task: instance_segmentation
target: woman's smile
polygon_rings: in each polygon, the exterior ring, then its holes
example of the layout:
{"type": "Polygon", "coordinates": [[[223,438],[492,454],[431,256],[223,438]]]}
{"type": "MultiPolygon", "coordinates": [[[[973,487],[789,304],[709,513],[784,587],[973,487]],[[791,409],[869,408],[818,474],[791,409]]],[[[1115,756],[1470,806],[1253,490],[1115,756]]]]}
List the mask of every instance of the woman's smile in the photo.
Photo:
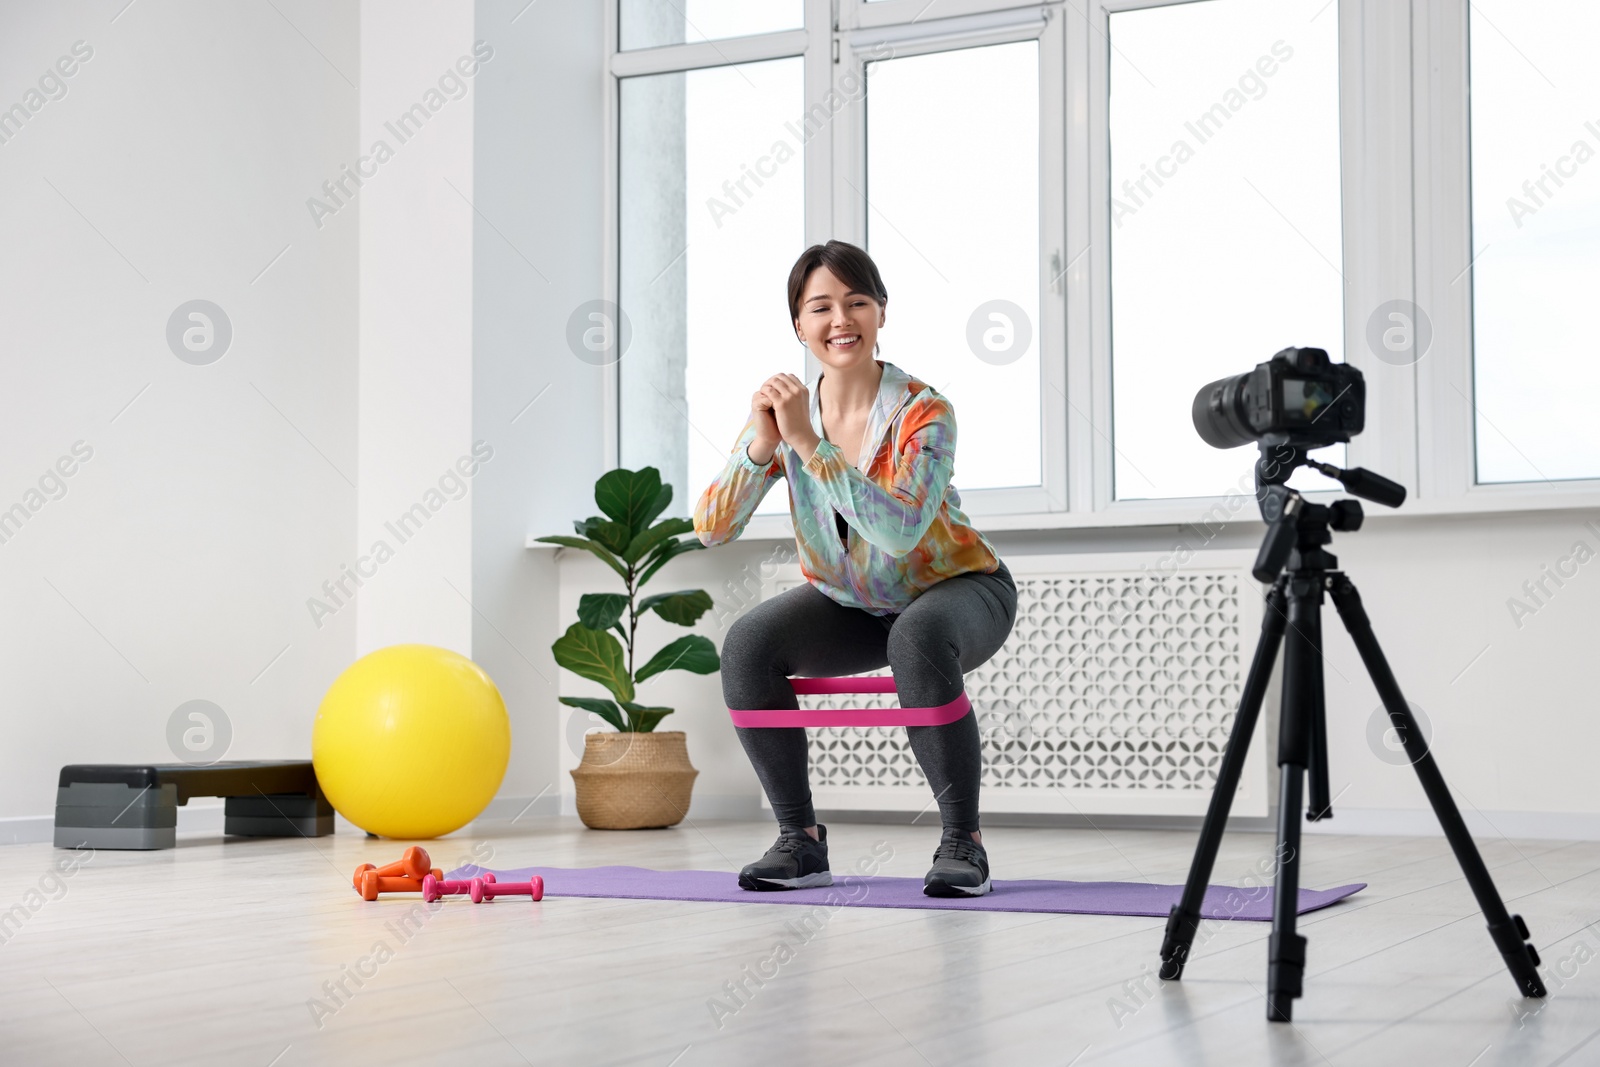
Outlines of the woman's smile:
{"type": "MultiPolygon", "coordinates": [[[[827,266],[818,266],[793,295],[796,299],[801,291],[807,292],[806,300],[791,303],[797,337],[830,368],[841,370],[861,365],[863,354],[870,360],[878,334],[885,321],[884,300],[835,275],[827,266]]],[[[873,292],[882,292],[873,284],[873,292]]]]}

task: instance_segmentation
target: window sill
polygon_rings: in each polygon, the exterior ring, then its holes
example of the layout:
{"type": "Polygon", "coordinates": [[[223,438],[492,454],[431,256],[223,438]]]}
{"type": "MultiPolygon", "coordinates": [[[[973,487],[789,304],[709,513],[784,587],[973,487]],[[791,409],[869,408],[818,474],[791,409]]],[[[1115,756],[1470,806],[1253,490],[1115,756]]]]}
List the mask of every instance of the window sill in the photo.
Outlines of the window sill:
{"type": "MultiPolygon", "coordinates": [[[[1097,512],[1049,512],[992,514],[967,512],[974,525],[982,532],[1033,532],[1071,529],[1106,530],[1205,522],[1211,524],[1233,521],[1260,524],[1259,514],[1247,497],[1216,497],[1119,501],[1097,512]]],[[[1574,482],[1569,490],[1560,484],[1531,486],[1526,484],[1481,485],[1473,487],[1466,496],[1454,498],[1408,499],[1398,510],[1363,501],[1366,520],[1428,517],[1600,510],[1600,489],[1592,482],[1574,482]]],[[[752,518],[739,541],[789,541],[795,537],[788,515],[767,514],[752,518]]],[[[1304,494],[1307,502],[1324,504],[1350,496],[1344,493],[1323,491],[1304,494]]],[[[530,534],[527,548],[550,549],[558,546],[536,542],[530,534]]]]}

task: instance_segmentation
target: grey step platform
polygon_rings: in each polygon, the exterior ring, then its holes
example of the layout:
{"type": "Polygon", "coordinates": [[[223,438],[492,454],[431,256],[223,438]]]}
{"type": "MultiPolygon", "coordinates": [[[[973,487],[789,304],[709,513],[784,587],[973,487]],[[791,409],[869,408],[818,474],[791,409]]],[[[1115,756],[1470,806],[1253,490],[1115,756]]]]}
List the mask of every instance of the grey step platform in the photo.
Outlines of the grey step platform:
{"type": "Polygon", "coordinates": [[[310,760],[228,761],[202,766],[182,763],[127,765],[67,765],[60,772],[54,827],[55,848],[135,849],[173,848],[176,843],[176,809],[196,796],[224,798],[224,834],[251,836],[322,836],[333,833],[333,809],[321,791],[310,760]]]}

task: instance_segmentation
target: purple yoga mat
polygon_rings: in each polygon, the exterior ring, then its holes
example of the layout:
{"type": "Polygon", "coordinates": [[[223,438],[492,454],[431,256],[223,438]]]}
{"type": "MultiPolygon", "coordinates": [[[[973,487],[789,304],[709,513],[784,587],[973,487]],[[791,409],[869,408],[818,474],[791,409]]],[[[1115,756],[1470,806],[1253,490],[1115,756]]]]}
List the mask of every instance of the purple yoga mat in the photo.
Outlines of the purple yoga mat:
{"type": "MultiPolygon", "coordinates": [[[[590,868],[532,867],[492,871],[498,881],[526,881],[530,874],[543,878],[546,898],[562,896],[805,905],[881,907],[1164,917],[1181,896],[1182,886],[1118,882],[1082,882],[1030,879],[994,881],[991,893],[976,898],[937,898],[924,896],[922,878],[837,874],[831,887],[765,892],[740,889],[735,873],[699,870],[660,871],[630,866],[609,866],[590,868]]],[[[1208,919],[1271,920],[1271,886],[1243,889],[1210,885],[1201,909],[1208,919]]],[[[1364,882],[1325,890],[1299,890],[1300,914],[1326,907],[1365,888],[1364,882]]],[[[466,879],[487,869],[468,864],[446,874],[447,879],[466,879]]]]}

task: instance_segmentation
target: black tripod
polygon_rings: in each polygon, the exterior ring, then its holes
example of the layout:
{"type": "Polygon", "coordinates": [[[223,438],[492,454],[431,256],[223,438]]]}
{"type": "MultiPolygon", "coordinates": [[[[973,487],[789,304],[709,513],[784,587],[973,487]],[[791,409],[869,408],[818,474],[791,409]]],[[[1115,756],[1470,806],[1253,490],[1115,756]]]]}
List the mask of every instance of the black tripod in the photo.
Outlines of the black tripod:
{"type": "Polygon", "coordinates": [[[1301,997],[1306,939],[1296,933],[1303,773],[1309,771],[1311,796],[1306,818],[1313,821],[1330,817],[1320,619],[1325,589],[1354,642],[1488,924],[1488,929],[1522,995],[1543,998],[1546,990],[1536,969],[1540,961],[1522,917],[1508,914],[1373,633],[1355,587],[1326,550],[1332,531],[1358,530],[1364,516],[1359,501],[1342,500],[1329,505],[1310,504],[1283,484],[1295,467],[1305,464],[1341,481],[1352,493],[1394,507],[1404,500],[1405,488],[1359,468],[1347,471],[1307,459],[1303,450],[1281,437],[1263,438],[1256,476],[1262,515],[1270,523],[1253,571],[1258,580],[1272,583],[1259,639],[1180,903],[1171,909],[1162,946],[1161,979],[1180,979],[1202,917],[1201,907],[1269,677],[1287,628],[1289,640],[1284,662],[1278,756],[1281,778],[1277,829],[1279,866],[1274,888],[1273,925],[1269,943],[1268,1020],[1289,1022],[1294,998],[1301,997]],[[1273,460],[1266,459],[1268,446],[1276,446],[1273,460]]]}

